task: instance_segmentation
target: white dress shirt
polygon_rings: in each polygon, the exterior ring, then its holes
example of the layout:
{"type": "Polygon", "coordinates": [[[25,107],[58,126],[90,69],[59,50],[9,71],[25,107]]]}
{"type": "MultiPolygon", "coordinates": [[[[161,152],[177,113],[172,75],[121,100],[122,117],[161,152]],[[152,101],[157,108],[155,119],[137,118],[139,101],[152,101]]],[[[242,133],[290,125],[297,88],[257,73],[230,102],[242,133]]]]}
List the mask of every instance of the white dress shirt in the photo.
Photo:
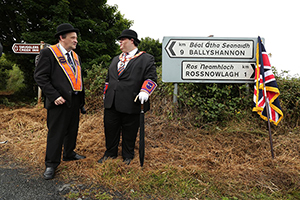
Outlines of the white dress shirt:
{"type": "MultiPolygon", "coordinates": [[[[130,51],[126,57],[126,59],[124,69],[125,69],[127,65],[130,60],[131,56],[132,57],[137,53],[138,49],[138,48],[133,49],[135,50],[130,51]]],[[[121,61],[119,61],[118,64],[118,69],[120,67],[121,63],[121,61]]]]}

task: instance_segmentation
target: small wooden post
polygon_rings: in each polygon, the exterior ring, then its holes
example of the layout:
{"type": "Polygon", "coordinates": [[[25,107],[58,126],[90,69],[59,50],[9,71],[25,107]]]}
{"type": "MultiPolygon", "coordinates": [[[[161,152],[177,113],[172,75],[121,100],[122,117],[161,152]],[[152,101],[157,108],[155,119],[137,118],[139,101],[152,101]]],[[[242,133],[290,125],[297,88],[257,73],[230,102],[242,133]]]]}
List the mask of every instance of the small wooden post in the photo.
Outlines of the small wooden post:
{"type": "MultiPolygon", "coordinates": [[[[42,91],[40,87],[38,87],[38,104],[41,103],[42,95],[42,91]]],[[[45,46],[45,45],[44,41],[40,41],[40,50],[44,48],[45,46]]],[[[37,55],[35,60],[35,64],[37,67],[38,58],[39,60],[39,55],[37,55]]]]}

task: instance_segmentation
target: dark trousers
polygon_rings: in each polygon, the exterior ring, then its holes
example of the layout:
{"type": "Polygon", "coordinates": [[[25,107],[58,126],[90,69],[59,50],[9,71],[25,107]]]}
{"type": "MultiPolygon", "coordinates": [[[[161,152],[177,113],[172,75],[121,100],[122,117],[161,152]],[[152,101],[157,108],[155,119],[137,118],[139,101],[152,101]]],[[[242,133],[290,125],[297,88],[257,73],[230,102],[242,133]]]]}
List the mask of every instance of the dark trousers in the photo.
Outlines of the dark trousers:
{"type": "Polygon", "coordinates": [[[74,150],[76,146],[77,135],[78,131],[79,119],[79,112],[80,98],[76,95],[72,95],[72,104],[70,108],[65,104],[57,106],[53,108],[47,110],[47,121],[48,131],[46,152],[45,163],[46,167],[52,167],[56,168],[60,164],[61,160],[62,144],[64,148],[63,157],[67,158],[71,158],[75,156],[74,150]]]}
{"type": "Polygon", "coordinates": [[[118,153],[118,148],[120,140],[120,136],[122,135],[122,155],[123,159],[128,158],[132,159],[134,156],[134,149],[137,135],[139,127],[140,118],[140,114],[127,114],[119,112],[115,110],[114,106],[109,109],[105,109],[104,114],[104,123],[106,143],[106,147],[105,156],[113,157],[117,157],[118,153]]]}

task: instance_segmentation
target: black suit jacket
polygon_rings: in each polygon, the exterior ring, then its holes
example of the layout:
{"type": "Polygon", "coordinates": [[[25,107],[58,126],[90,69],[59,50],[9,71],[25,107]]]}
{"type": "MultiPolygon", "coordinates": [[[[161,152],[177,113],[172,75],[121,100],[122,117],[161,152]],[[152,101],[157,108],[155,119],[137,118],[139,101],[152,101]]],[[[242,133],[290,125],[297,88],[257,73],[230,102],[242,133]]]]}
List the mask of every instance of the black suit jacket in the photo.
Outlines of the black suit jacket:
{"type": "MultiPolygon", "coordinates": [[[[138,100],[134,102],[135,97],[139,94],[141,87],[145,80],[150,79],[155,82],[157,81],[157,76],[154,57],[152,55],[145,53],[129,61],[123,73],[118,77],[117,67],[119,60],[119,56],[114,57],[110,65],[106,79],[109,84],[105,94],[104,107],[106,108],[110,108],[114,105],[116,110],[123,113],[132,114],[136,114],[140,113],[141,107],[140,101],[138,100]]],[[[150,105],[149,99],[144,105],[145,111],[149,110],[150,105]]]]}
{"type": "MultiPolygon", "coordinates": [[[[35,67],[34,78],[36,82],[43,92],[45,96],[45,108],[49,109],[55,106],[54,102],[58,97],[62,96],[66,101],[67,106],[70,107],[72,100],[72,96],[73,90],[71,85],[69,81],[64,72],[58,63],[52,52],[49,48],[41,49],[39,56],[36,68],[35,67]]],[[[81,99],[81,103],[80,107],[84,107],[85,101],[84,86],[83,91],[78,93],[81,99]]],[[[83,85],[83,79],[82,82],[83,85]]]]}

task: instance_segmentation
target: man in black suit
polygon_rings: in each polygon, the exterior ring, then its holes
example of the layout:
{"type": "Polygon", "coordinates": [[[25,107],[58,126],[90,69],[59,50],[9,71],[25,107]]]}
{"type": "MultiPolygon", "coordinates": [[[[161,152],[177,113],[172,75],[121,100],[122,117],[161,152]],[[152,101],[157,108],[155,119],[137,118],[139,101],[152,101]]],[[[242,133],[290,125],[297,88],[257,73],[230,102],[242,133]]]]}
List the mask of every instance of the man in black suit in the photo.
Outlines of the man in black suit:
{"type": "Polygon", "coordinates": [[[120,56],[114,57],[108,70],[104,92],[104,123],[106,143],[106,150],[103,157],[97,162],[102,163],[109,158],[116,158],[118,153],[118,146],[120,141],[120,137],[122,134],[122,156],[125,163],[129,165],[134,156],[134,148],[139,126],[141,104],[144,104],[145,113],[150,108],[148,98],[154,90],[156,86],[157,76],[154,57],[151,55],[138,50],[138,45],[140,42],[135,31],[129,29],[125,29],[118,38],[122,52],[120,56]],[[136,97],[138,97],[140,101],[135,101],[136,97]]]}
{"type": "Polygon", "coordinates": [[[41,50],[35,71],[34,76],[36,82],[43,92],[45,99],[44,105],[47,110],[47,123],[48,129],[46,153],[45,161],[46,169],[43,175],[46,180],[54,178],[55,170],[61,162],[61,157],[62,145],[64,146],[63,155],[63,160],[67,161],[83,159],[86,158],[74,152],[76,145],[79,121],[80,109],[84,107],[85,99],[80,58],[73,50],[76,49],[77,41],[77,35],[79,30],[74,28],[71,24],[65,23],[58,26],[55,36],[60,42],[57,44],[41,50]]]}

